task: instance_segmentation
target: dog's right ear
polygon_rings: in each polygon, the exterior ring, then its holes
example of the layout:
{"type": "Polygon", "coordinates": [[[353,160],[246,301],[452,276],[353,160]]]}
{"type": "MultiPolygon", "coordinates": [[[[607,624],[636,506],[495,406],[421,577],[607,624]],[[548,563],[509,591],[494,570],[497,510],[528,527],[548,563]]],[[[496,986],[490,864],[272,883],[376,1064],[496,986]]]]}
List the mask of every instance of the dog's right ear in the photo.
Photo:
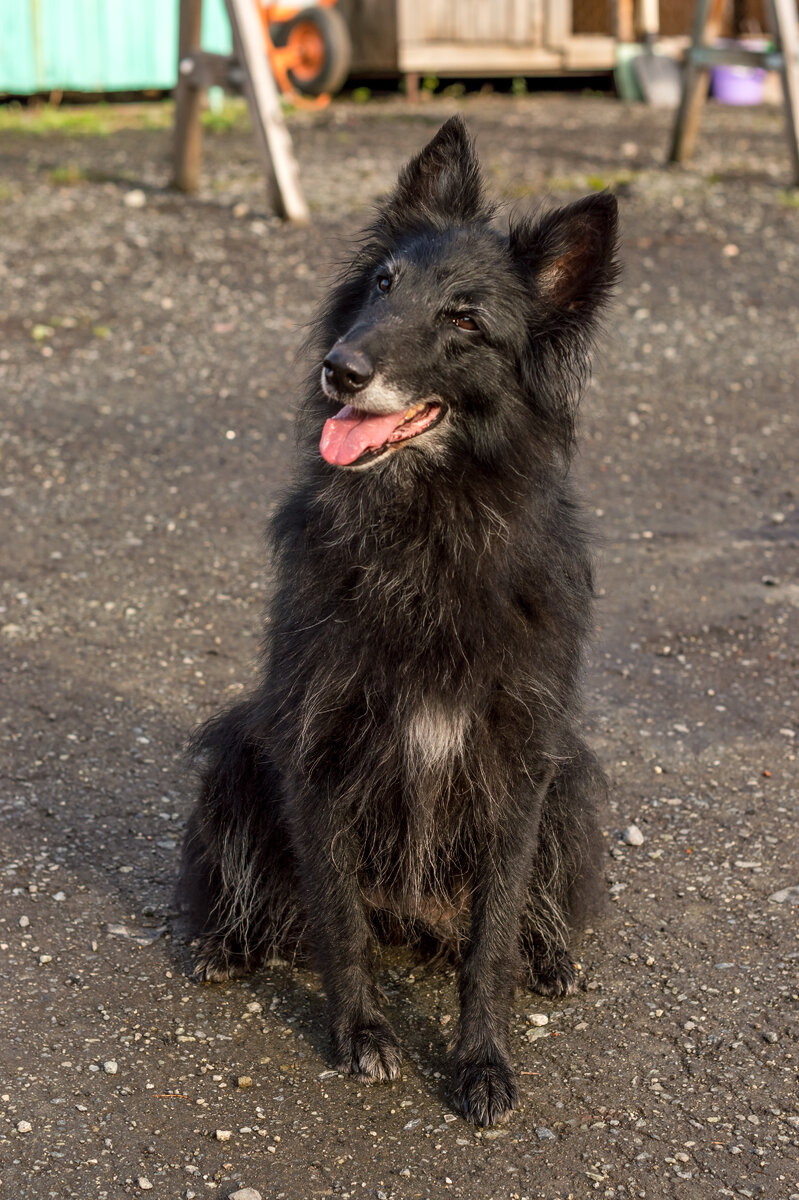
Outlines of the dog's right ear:
{"type": "Polygon", "coordinates": [[[428,144],[400,170],[396,189],[380,213],[380,219],[393,230],[420,223],[465,222],[487,217],[490,213],[484,198],[481,171],[473,143],[462,117],[454,116],[447,121],[428,144]]]}

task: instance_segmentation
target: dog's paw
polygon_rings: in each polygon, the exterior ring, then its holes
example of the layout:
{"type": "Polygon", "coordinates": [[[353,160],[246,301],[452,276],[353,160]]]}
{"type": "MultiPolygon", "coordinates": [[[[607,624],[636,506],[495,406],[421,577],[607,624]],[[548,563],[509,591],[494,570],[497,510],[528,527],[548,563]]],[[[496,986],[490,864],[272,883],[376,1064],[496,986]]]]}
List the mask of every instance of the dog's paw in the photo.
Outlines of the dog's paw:
{"type": "Polygon", "coordinates": [[[458,1065],[453,1085],[453,1106],[468,1120],[483,1127],[505,1123],[518,1102],[518,1093],[513,1072],[509,1064],[501,1060],[489,1063],[471,1063],[458,1065]]]}
{"type": "Polygon", "coordinates": [[[577,990],[578,982],[579,968],[565,949],[543,961],[534,959],[527,969],[527,986],[545,996],[558,997],[572,994],[577,990]]]}
{"type": "Polygon", "coordinates": [[[351,1073],[369,1081],[383,1081],[397,1079],[400,1072],[401,1050],[393,1032],[385,1022],[357,1027],[348,1033],[334,1036],[334,1044],[336,1065],[339,1070],[351,1073]]]}
{"type": "Polygon", "coordinates": [[[200,945],[195,955],[191,977],[198,982],[208,983],[224,982],[246,975],[250,969],[244,957],[225,950],[222,945],[200,945]]]}

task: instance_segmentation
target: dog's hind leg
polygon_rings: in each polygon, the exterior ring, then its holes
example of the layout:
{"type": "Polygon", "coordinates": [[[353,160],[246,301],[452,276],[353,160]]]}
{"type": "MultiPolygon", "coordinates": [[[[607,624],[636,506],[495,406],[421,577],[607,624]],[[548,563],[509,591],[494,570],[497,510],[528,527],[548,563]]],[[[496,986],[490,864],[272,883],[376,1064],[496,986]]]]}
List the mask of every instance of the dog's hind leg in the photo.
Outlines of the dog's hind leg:
{"type": "Polygon", "coordinates": [[[600,865],[601,839],[597,824],[597,808],[606,794],[606,780],[593,754],[582,743],[575,742],[568,757],[559,765],[544,802],[538,841],[521,929],[521,945],[527,986],[545,995],[558,996],[574,992],[577,986],[578,970],[569,949],[570,938],[601,905],[603,883],[600,865]]]}
{"type": "Polygon", "coordinates": [[[293,949],[298,942],[303,922],[296,886],[291,846],[279,813],[280,776],[253,735],[251,706],[245,702],[211,721],[194,737],[193,750],[203,760],[200,795],[184,839],[178,897],[196,944],[194,976],[203,981],[218,981],[247,973],[271,954],[293,949]]]}

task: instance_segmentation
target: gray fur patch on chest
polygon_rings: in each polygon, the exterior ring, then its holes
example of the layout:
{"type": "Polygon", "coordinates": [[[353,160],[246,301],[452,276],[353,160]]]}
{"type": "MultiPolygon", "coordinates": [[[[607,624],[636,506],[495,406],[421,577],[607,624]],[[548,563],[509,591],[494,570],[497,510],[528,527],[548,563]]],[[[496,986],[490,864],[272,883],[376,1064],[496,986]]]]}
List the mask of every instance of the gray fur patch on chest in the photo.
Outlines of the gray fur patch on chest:
{"type": "Polygon", "coordinates": [[[407,722],[404,733],[405,750],[408,764],[412,770],[427,771],[449,767],[462,756],[469,724],[469,715],[461,709],[448,709],[439,703],[427,703],[417,709],[407,722]]]}

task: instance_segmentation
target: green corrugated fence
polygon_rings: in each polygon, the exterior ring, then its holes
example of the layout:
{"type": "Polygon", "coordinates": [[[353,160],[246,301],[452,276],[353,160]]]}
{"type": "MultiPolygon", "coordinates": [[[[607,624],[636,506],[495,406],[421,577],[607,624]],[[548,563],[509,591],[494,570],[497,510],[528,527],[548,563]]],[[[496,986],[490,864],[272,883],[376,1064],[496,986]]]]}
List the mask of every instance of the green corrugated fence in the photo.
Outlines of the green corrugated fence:
{"type": "MultiPolygon", "coordinates": [[[[86,92],[120,91],[173,88],[177,78],[178,0],[0,0],[0,92],[22,95],[59,89],[86,92]]],[[[206,50],[229,54],[232,46],[230,29],[223,0],[205,0],[203,14],[203,45],[206,50]]]]}

